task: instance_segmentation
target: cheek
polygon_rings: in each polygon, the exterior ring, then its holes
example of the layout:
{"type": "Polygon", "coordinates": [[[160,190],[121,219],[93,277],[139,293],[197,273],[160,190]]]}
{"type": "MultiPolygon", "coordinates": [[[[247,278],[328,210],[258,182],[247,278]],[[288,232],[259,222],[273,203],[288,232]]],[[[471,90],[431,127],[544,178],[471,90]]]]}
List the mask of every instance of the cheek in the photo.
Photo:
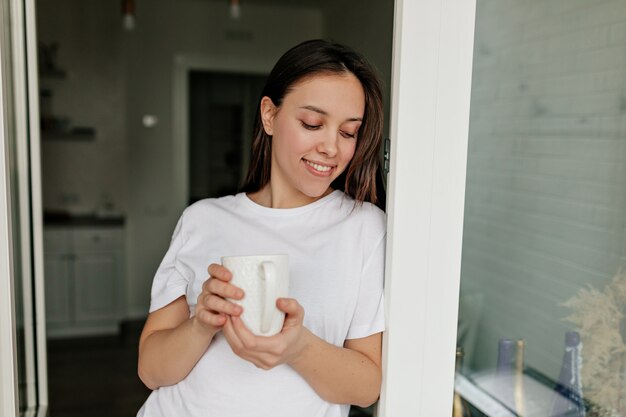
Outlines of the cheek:
{"type": "Polygon", "coordinates": [[[346,164],[350,162],[354,156],[356,149],[356,141],[351,141],[350,143],[346,143],[343,148],[342,151],[342,156],[346,164]]]}
{"type": "Polygon", "coordinates": [[[273,137],[278,140],[276,142],[280,148],[278,151],[282,154],[303,154],[309,151],[310,144],[310,140],[302,130],[297,127],[289,126],[281,126],[279,137],[278,135],[273,137]]]}

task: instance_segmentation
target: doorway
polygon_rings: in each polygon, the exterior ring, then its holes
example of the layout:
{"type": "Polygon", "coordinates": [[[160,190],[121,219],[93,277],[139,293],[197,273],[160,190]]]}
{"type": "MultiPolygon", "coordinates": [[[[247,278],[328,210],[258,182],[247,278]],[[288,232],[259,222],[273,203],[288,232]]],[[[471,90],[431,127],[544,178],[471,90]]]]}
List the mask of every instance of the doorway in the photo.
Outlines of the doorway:
{"type": "MultiPolygon", "coordinates": [[[[176,130],[178,113],[172,85],[172,66],[181,57],[216,56],[220,72],[255,61],[267,72],[279,54],[303,39],[326,37],[351,44],[371,57],[387,81],[390,77],[393,1],[345,2],[338,6],[330,2],[302,1],[297,6],[281,0],[248,2],[242,7],[242,20],[231,20],[224,2],[160,1],[137,4],[135,30],[126,31],[118,6],[103,0],[86,5],[80,0],[9,0],[10,6],[22,14],[29,30],[25,36],[16,29],[15,39],[29,38],[29,62],[36,63],[39,40],[41,75],[35,67],[28,69],[30,87],[41,85],[29,94],[31,122],[25,122],[33,142],[30,157],[42,147],[44,171],[42,176],[36,157],[31,168],[18,162],[19,169],[45,181],[43,194],[39,184],[20,188],[43,201],[21,202],[19,207],[32,213],[32,248],[27,251],[34,271],[23,270],[15,272],[37,288],[22,287],[26,295],[34,292],[41,302],[44,287],[57,291],[57,300],[46,304],[52,318],[58,319],[48,334],[65,354],[66,364],[76,358],[71,349],[82,349],[101,341],[101,347],[109,344],[146,316],[152,274],[164,252],[180,210],[192,200],[212,193],[205,183],[194,198],[190,193],[179,199],[178,175],[193,177],[190,169],[178,169],[178,153],[184,141],[176,130]],[[113,312],[107,310],[108,301],[84,304],[76,294],[104,294],[96,287],[80,281],[81,271],[102,264],[112,272],[111,264],[122,265],[117,286],[107,293],[107,300],[121,300],[113,312]],[[46,253],[57,257],[59,269],[73,271],[57,286],[45,278],[51,273],[44,270],[44,247],[56,241],[62,244],[61,251],[46,253]],[[45,226],[76,220],[99,223],[96,228],[66,231],[61,239],[43,230],[45,226]],[[357,12],[359,25],[376,24],[377,32],[358,33],[344,22],[357,12]],[[95,243],[103,257],[90,255],[87,263],[75,247],[84,248],[95,243]],[[156,116],[156,125],[144,126],[144,116],[156,116]],[[73,343],[78,336],[84,343],[73,343]]],[[[36,318],[25,325],[27,336],[16,341],[32,361],[20,360],[20,383],[25,387],[19,403],[24,412],[24,398],[44,407],[54,403],[54,397],[48,401],[45,310],[40,302],[36,318]],[[33,341],[33,321],[37,323],[38,352],[33,341]]],[[[238,170],[240,180],[248,162],[245,151],[239,161],[235,147],[222,156],[241,164],[232,174],[231,190],[238,170]]],[[[243,138],[249,138],[253,123],[244,122],[243,138]]],[[[32,313],[32,305],[22,304],[17,309],[32,313]]],[[[12,235],[24,234],[22,224],[14,229],[12,235]]],[[[218,184],[215,189],[225,190],[226,185],[218,184]]],[[[179,189],[192,188],[190,181],[179,189]]],[[[239,118],[247,118],[245,108],[239,118]]],[[[56,265],[48,259],[48,267],[56,265]]]]}
{"type": "Polygon", "coordinates": [[[234,194],[239,190],[247,169],[253,124],[259,100],[266,76],[242,73],[233,73],[193,70],[188,73],[189,121],[189,196],[188,203],[191,204],[199,199],[234,194]]]}

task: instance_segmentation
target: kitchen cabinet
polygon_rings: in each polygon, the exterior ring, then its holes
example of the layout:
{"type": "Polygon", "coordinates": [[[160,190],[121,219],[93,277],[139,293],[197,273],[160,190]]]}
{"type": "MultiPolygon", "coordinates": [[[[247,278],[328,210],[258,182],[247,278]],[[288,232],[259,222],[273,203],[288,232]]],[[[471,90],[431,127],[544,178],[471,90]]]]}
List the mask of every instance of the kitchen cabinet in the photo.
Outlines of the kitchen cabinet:
{"type": "Polygon", "coordinates": [[[123,258],[123,227],[113,227],[47,226],[44,230],[46,313],[47,332],[49,338],[94,335],[114,334],[118,332],[119,323],[123,316],[124,299],[123,258]]]}

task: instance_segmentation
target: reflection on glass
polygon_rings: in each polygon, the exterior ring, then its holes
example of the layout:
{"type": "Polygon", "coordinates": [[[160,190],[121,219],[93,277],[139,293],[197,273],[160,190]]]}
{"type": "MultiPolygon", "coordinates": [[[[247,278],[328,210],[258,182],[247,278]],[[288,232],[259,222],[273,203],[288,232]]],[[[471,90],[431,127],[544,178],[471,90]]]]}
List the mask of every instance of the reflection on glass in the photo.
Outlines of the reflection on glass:
{"type": "Polygon", "coordinates": [[[454,416],[626,417],[626,202],[626,2],[593,0],[547,1],[477,0],[476,23],[458,336],[457,344],[463,353],[463,362],[457,369],[454,416]]]}
{"type": "MultiPolygon", "coordinates": [[[[32,296],[27,289],[29,286],[27,280],[31,278],[24,270],[22,240],[25,238],[21,227],[31,220],[23,217],[21,210],[19,173],[23,173],[23,169],[28,167],[18,166],[18,137],[15,123],[17,110],[13,107],[14,103],[10,101],[7,107],[8,117],[5,118],[6,126],[8,133],[7,138],[8,190],[10,205],[10,232],[12,263],[14,322],[14,331],[16,350],[15,354],[17,373],[18,408],[21,416],[34,411],[34,363],[33,350],[34,346],[32,330],[32,312],[28,311],[27,301],[32,296]]],[[[6,65],[7,79],[11,79],[12,66],[6,65]]],[[[20,190],[25,193],[30,190],[20,190]]]]}
{"type": "Polygon", "coordinates": [[[23,295],[23,282],[22,284],[23,275],[20,267],[19,234],[19,220],[15,214],[17,208],[15,202],[16,198],[12,200],[13,220],[13,241],[14,291],[15,320],[16,328],[16,353],[18,376],[18,403],[21,412],[25,410],[27,406],[26,390],[27,372],[26,368],[25,325],[23,295]]]}
{"type": "Polygon", "coordinates": [[[12,242],[12,256],[13,274],[15,329],[17,371],[18,375],[18,400],[19,410],[21,415],[26,411],[29,406],[28,401],[28,384],[27,345],[28,341],[24,300],[24,272],[22,266],[21,230],[20,229],[21,222],[26,220],[20,218],[18,190],[17,166],[16,168],[17,161],[15,135],[10,135],[13,141],[9,140],[9,153],[10,179],[12,242]]]}
{"type": "Polygon", "coordinates": [[[18,378],[18,404],[21,413],[27,408],[27,373],[25,337],[25,328],[23,278],[23,274],[21,262],[20,222],[21,220],[19,216],[20,212],[19,208],[17,168],[17,147],[15,131],[15,127],[11,118],[7,118],[7,125],[9,130],[12,134],[6,136],[9,138],[7,145],[8,153],[9,192],[11,208],[11,236],[13,288],[13,299],[15,323],[16,357],[16,362],[18,378]]]}
{"type": "Polygon", "coordinates": [[[23,309],[23,304],[21,296],[22,292],[21,285],[21,276],[15,281],[16,299],[15,297],[16,317],[16,335],[18,382],[18,401],[20,412],[26,411],[27,406],[27,380],[26,359],[25,336],[25,331],[23,309]]]}

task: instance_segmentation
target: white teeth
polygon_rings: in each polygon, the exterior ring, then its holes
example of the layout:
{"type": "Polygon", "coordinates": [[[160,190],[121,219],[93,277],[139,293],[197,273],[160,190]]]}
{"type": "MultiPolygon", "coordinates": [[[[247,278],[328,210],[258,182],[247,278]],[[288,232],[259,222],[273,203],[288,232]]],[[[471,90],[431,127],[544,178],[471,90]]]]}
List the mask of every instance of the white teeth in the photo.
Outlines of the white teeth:
{"type": "Polygon", "coordinates": [[[319,165],[320,164],[316,164],[310,161],[305,160],[305,161],[308,165],[312,167],[317,171],[322,172],[326,172],[330,170],[331,168],[331,167],[319,165]]]}

